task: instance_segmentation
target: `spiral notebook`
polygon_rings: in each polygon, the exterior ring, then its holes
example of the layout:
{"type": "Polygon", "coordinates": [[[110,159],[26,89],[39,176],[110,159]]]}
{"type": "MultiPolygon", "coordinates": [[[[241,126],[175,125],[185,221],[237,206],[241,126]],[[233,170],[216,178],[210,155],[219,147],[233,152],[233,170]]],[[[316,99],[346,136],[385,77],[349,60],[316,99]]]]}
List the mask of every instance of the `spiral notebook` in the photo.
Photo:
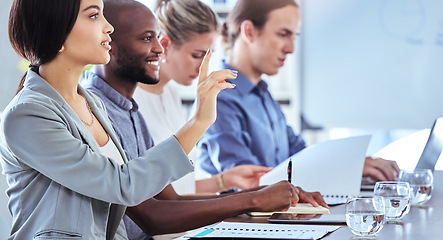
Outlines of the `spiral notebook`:
{"type": "Polygon", "coordinates": [[[327,204],[334,205],[345,203],[349,196],[359,194],[362,178],[363,167],[367,149],[371,136],[365,135],[326,141],[306,148],[292,156],[277,166],[271,171],[261,177],[260,181],[260,185],[267,185],[275,183],[279,181],[288,179],[288,168],[289,160],[292,161],[291,179],[293,184],[302,188],[306,191],[319,191],[323,196],[327,204]]]}
{"type": "Polygon", "coordinates": [[[253,223],[231,222],[221,222],[217,224],[208,226],[192,231],[177,239],[223,239],[227,238],[236,239],[242,238],[253,239],[319,239],[331,232],[336,230],[341,226],[311,225],[271,224],[265,223],[253,223]]]}

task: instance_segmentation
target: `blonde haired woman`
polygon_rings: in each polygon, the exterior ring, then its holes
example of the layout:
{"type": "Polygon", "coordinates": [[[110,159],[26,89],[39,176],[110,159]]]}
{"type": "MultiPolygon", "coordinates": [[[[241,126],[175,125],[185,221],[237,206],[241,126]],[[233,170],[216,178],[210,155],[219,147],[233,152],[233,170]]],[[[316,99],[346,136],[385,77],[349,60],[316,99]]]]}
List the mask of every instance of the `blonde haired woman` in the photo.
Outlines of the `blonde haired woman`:
{"type": "MultiPolygon", "coordinates": [[[[160,42],[164,49],[163,59],[160,64],[160,82],[154,85],[140,84],[134,94],[134,98],[139,104],[139,110],[143,115],[148,126],[155,143],[161,142],[175,132],[186,120],[186,114],[183,109],[179,95],[171,81],[188,87],[197,78],[203,58],[207,49],[212,49],[215,41],[219,34],[219,22],[215,13],[206,5],[198,0],[163,0],[157,2],[157,15],[161,29],[160,42]]],[[[180,194],[195,193],[214,193],[234,188],[245,189],[258,186],[259,178],[273,168],[251,165],[241,165],[206,179],[195,181],[195,176],[193,172],[172,184],[176,192],[180,194]]],[[[195,158],[195,152],[191,152],[191,159],[195,158]]]]}

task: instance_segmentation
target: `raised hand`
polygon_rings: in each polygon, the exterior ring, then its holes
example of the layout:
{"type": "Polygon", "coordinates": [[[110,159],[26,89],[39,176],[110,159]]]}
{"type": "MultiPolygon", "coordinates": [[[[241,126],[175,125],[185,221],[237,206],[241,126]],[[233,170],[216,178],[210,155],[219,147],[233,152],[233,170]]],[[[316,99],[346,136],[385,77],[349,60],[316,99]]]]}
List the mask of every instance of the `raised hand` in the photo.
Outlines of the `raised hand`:
{"type": "Polygon", "coordinates": [[[236,86],[225,81],[225,79],[235,79],[237,76],[237,72],[229,70],[221,70],[213,72],[208,75],[208,69],[211,52],[209,49],[201,64],[198,83],[195,115],[174,135],[182,147],[185,153],[188,154],[210,126],[211,124],[215,122],[216,116],[216,102],[218,93],[222,90],[228,88],[233,88],[236,86]]]}
{"type": "Polygon", "coordinates": [[[216,119],[216,99],[219,92],[224,89],[229,88],[234,88],[235,85],[225,81],[225,79],[235,79],[237,76],[237,72],[235,71],[225,69],[225,70],[214,71],[208,75],[209,62],[212,54],[212,50],[208,50],[204,58],[200,67],[198,82],[196,103],[196,107],[195,118],[199,121],[206,123],[212,124],[216,119]]]}

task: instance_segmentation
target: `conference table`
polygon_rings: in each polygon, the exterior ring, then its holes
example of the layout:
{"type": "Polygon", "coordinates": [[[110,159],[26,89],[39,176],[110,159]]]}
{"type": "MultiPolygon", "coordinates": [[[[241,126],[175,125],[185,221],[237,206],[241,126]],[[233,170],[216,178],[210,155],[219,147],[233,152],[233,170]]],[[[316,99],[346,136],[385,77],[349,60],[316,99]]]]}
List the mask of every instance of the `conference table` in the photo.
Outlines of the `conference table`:
{"type": "MultiPolygon", "coordinates": [[[[434,171],[434,188],[432,194],[432,198],[423,206],[413,206],[408,214],[400,222],[392,223],[386,223],[379,233],[375,237],[367,238],[353,235],[346,225],[342,225],[339,229],[321,238],[327,240],[343,240],[348,239],[355,240],[360,239],[389,240],[443,240],[443,171],[434,171]]],[[[239,216],[227,219],[224,221],[242,222],[267,223],[267,217],[250,217],[246,215],[241,215],[239,216]]],[[[334,206],[330,208],[331,213],[342,214],[346,213],[344,204],[342,205],[334,206]]],[[[371,192],[362,192],[362,194],[368,195],[371,192]]]]}

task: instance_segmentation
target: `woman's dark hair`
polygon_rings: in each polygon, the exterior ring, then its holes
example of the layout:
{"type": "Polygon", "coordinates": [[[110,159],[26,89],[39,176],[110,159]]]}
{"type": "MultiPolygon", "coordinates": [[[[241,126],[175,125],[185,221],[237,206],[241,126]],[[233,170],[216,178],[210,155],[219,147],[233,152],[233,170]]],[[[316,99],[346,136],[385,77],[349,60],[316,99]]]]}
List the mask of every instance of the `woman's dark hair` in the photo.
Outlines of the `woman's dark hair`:
{"type": "Polygon", "coordinates": [[[250,20],[256,28],[261,29],[263,28],[268,19],[268,16],[271,11],[285,7],[289,4],[298,8],[297,3],[293,0],[238,0],[236,4],[228,15],[226,21],[223,25],[222,34],[225,51],[229,50],[233,45],[235,41],[239,35],[242,22],[246,20],[250,20]]]}
{"type": "MultiPolygon", "coordinates": [[[[31,69],[37,72],[40,65],[47,63],[55,58],[75,24],[78,14],[81,0],[14,0],[10,11],[8,27],[9,37],[12,46],[17,54],[29,61],[31,69]]],[[[22,89],[26,74],[24,75],[20,83],[17,93],[22,89]]]]}

